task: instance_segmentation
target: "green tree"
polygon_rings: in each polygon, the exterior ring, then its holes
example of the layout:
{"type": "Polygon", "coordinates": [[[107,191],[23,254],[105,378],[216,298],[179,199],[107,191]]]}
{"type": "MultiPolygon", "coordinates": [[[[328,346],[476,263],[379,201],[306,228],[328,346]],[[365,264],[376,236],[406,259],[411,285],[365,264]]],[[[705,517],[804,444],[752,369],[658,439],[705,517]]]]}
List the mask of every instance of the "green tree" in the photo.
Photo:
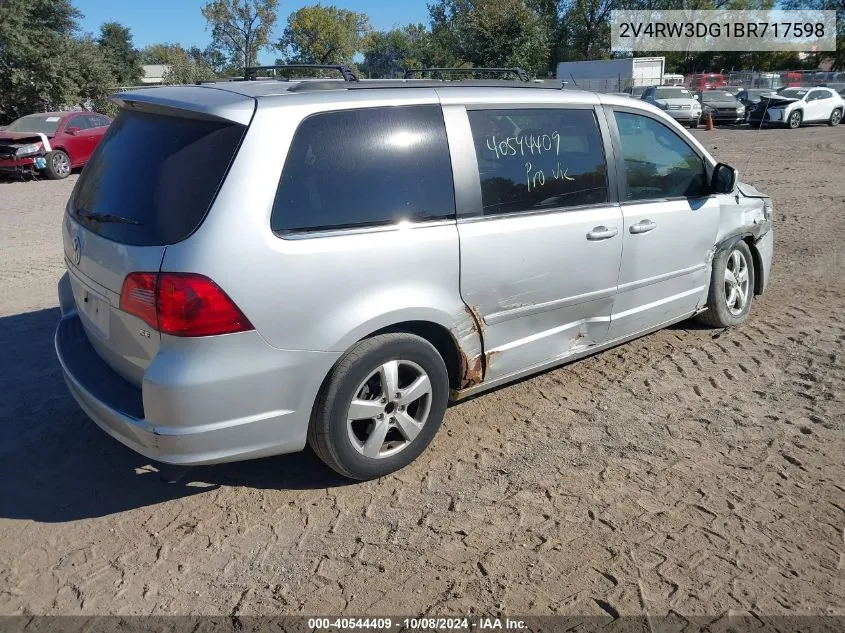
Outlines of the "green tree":
{"type": "Polygon", "coordinates": [[[155,43],[147,46],[140,50],[139,55],[142,64],[146,65],[159,64],[167,64],[172,55],[176,54],[180,51],[184,50],[179,44],[165,43],[155,43]]]}
{"type": "Polygon", "coordinates": [[[191,56],[186,52],[182,50],[182,54],[173,55],[167,65],[168,67],[164,74],[163,79],[163,84],[188,84],[195,83],[199,81],[212,81],[216,79],[216,73],[203,61],[198,61],[191,56]]]}
{"type": "Polygon", "coordinates": [[[194,83],[198,81],[210,81],[217,78],[217,74],[208,61],[204,52],[197,47],[186,50],[179,44],[165,43],[160,43],[147,46],[140,52],[140,56],[145,64],[162,64],[168,67],[163,76],[163,83],[168,84],[181,84],[194,83]]]}
{"type": "Polygon", "coordinates": [[[100,26],[100,34],[97,43],[108,66],[113,76],[114,84],[119,86],[134,85],[139,84],[142,74],[142,70],[138,53],[134,48],[130,29],[116,22],[107,22],[100,26]]]}
{"type": "Polygon", "coordinates": [[[433,37],[422,24],[412,24],[399,29],[393,29],[389,31],[372,31],[365,36],[362,44],[363,56],[362,71],[372,78],[393,78],[401,76],[406,68],[417,68],[433,65],[433,37]]]}
{"type": "Polygon", "coordinates": [[[302,7],[289,15],[283,35],[276,46],[281,51],[283,59],[289,63],[324,64],[352,64],[354,55],[361,51],[364,39],[370,30],[368,15],[332,6],[317,5],[302,7]]]}
{"type": "Polygon", "coordinates": [[[103,57],[100,45],[90,36],[85,36],[79,39],[71,41],[68,48],[68,73],[74,80],[73,101],[64,105],[84,105],[91,101],[103,100],[112,88],[116,87],[113,71],[108,59],[103,57]]]}
{"type": "Polygon", "coordinates": [[[784,0],[783,9],[826,10],[832,10],[836,11],[837,34],[837,43],[835,52],[824,53],[813,56],[817,62],[824,58],[830,59],[833,70],[845,70],[845,0],[784,0]]]}
{"type": "Polygon", "coordinates": [[[200,9],[212,30],[212,46],[227,56],[229,63],[242,69],[246,66],[256,65],[259,51],[270,47],[269,38],[277,19],[278,0],[211,0],[200,9]]]}
{"type": "Polygon", "coordinates": [[[560,61],[573,60],[587,60],[607,58],[610,56],[610,28],[609,24],[610,12],[615,8],[621,8],[616,0],[572,0],[562,5],[562,15],[558,28],[556,50],[563,54],[560,61]]]}
{"type": "Polygon", "coordinates": [[[75,97],[77,86],[69,66],[69,57],[80,14],[68,0],[5,0],[0,3],[0,123],[7,123],[19,117],[41,109],[60,105],[75,97]]]}
{"type": "Polygon", "coordinates": [[[445,47],[451,50],[458,62],[467,62],[473,66],[519,67],[533,73],[545,75],[549,60],[550,31],[548,22],[536,3],[523,0],[439,0],[436,4],[428,5],[432,21],[432,33],[445,47]]]}

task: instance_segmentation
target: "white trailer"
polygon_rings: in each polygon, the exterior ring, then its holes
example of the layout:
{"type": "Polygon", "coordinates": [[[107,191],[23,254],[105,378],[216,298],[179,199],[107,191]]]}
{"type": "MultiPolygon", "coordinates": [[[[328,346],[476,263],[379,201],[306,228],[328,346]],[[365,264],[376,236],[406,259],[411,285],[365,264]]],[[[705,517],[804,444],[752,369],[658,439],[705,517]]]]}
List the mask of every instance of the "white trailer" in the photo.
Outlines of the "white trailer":
{"type": "Polygon", "coordinates": [[[566,82],[571,86],[601,92],[624,92],[635,88],[662,84],[665,66],[665,57],[639,57],[604,60],[560,62],[557,67],[557,79],[566,82]]]}

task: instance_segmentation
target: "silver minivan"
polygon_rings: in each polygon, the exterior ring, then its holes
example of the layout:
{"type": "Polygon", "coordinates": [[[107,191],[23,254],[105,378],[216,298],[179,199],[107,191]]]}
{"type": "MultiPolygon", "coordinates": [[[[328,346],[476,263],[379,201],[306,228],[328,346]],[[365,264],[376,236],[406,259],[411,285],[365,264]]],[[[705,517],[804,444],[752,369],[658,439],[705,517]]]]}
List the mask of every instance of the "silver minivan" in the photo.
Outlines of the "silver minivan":
{"type": "Polygon", "coordinates": [[[80,406],[105,432],[148,458],[179,465],[218,463],[300,451],[308,444],[331,468],[352,479],[371,479],[400,469],[419,456],[439,429],[448,404],[612,346],[693,316],[714,327],[738,326],[768,282],[772,253],[772,207],[768,197],[744,183],[661,109],[629,98],[566,89],[554,84],[497,81],[361,80],[345,74],[345,80],[257,80],[144,89],[119,95],[121,111],[73,189],[62,223],[67,270],[58,287],[62,316],[54,341],[67,385],[80,406]]]}

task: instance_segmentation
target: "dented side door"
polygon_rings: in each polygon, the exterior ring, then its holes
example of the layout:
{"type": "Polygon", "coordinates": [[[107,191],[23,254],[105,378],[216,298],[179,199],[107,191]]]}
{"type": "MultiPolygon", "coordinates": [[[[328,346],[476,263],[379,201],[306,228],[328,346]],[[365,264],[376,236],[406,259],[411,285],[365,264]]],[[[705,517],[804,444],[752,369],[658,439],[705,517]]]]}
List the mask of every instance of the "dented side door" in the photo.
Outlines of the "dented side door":
{"type": "MultiPolygon", "coordinates": [[[[485,216],[482,211],[482,196],[476,148],[465,106],[445,105],[444,112],[454,168],[461,260],[461,296],[478,325],[483,341],[483,382],[493,381],[576,353],[606,340],[622,251],[622,215],[615,197],[615,186],[609,186],[610,198],[606,203],[570,208],[560,207],[537,211],[485,216]]],[[[606,152],[610,150],[603,120],[600,132],[606,152]]],[[[604,113],[588,107],[596,116],[600,119],[604,113]]]]}

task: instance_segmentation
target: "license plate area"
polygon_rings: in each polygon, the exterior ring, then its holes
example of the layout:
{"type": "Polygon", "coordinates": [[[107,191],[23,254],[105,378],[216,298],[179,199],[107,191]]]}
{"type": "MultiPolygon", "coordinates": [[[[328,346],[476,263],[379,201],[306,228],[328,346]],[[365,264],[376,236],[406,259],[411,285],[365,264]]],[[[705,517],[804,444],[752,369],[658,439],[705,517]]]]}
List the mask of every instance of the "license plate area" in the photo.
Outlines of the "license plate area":
{"type": "Polygon", "coordinates": [[[108,340],[111,312],[111,307],[107,298],[91,289],[77,280],[72,278],[72,285],[77,309],[86,325],[87,325],[103,338],[108,340]]]}

